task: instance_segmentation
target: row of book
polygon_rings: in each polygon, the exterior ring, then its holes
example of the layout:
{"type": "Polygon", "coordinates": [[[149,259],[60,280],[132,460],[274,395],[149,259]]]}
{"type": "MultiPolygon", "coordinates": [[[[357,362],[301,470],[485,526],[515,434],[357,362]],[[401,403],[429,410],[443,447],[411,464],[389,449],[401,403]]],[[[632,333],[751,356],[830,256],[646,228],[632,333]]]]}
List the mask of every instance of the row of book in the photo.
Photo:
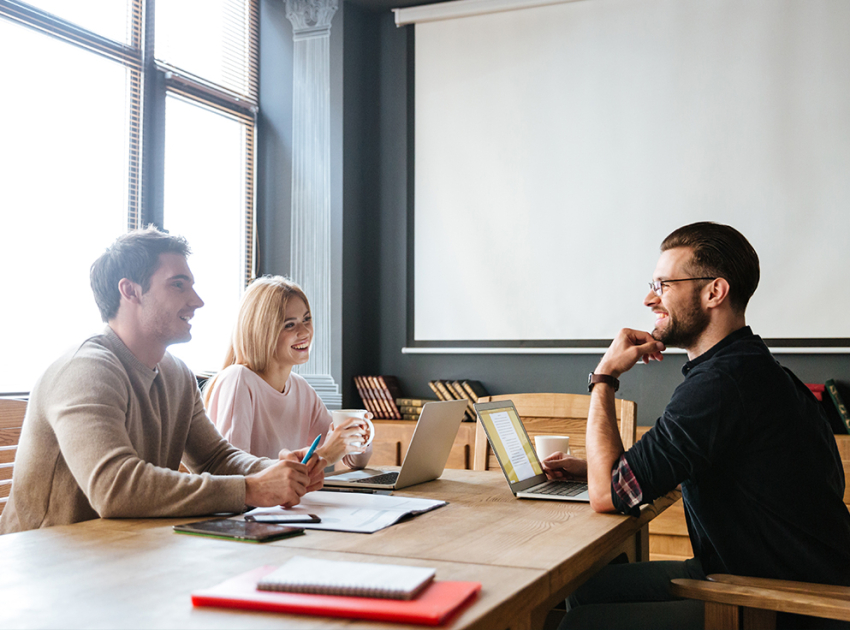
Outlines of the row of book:
{"type": "Polygon", "coordinates": [[[467,405],[465,421],[475,422],[477,417],[473,404],[481,397],[489,395],[487,391],[479,381],[475,380],[463,379],[465,380],[433,380],[428,382],[429,386],[434,392],[440,400],[467,400],[467,405]]]}
{"type": "Polygon", "coordinates": [[[812,391],[816,398],[822,402],[834,434],[850,434],[850,411],[844,401],[849,399],[846,385],[831,379],[822,384],[807,384],[808,388],[812,391]]]}
{"type": "Polygon", "coordinates": [[[430,402],[436,402],[436,400],[407,398],[401,397],[401,392],[398,380],[395,376],[383,375],[379,376],[354,376],[355,385],[366,409],[371,412],[376,419],[418,420],[424,405],[430,402]]]}
{"type": "Polygon", "coordinates": [[[436,395],[438,399],[402,398],[398,379],[394,376],[383,375],[379,376],[354,376],[354,382],[365,408],[377,419],[418,420],[425,403],[449,400],[467,400],[465,421],[476,422],[476,415],[473,405],[480,397],[490,395],[479,381],[466,379],[460,380],[437,380],[429,381],[429,386],[436,395]]]}
{"type": "Polygon", "coordinates": [[[401,397],[401,393],[398,380],[395,376],[383,375],[379,376],[354,376],[355,385],[366,409],[372,413],[375,419],[404,419],[395,401],[401,397]]]}

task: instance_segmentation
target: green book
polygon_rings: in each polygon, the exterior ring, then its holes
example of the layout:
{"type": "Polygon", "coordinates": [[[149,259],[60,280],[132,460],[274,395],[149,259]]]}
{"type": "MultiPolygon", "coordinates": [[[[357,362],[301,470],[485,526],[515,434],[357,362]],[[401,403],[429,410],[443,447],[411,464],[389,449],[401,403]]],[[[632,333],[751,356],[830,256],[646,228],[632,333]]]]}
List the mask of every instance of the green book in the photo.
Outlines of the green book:
{"type": "Polygon", "coordinates": [[[829,397],[837,410],[846,432],[850,434],[850,414],[840,390],[843,389],[835,380],[831,379],[825,382],[825,387],[829,397]]]}
{"type": "Polygon", "coordinates": [[[405,398],[397,398],[395,402],[397,406],[402,407],[402,406],[409,407],[420,407],[420,410],[426,404],[430,402],[437,402],[437,399],[427,399],[405,398]]]}

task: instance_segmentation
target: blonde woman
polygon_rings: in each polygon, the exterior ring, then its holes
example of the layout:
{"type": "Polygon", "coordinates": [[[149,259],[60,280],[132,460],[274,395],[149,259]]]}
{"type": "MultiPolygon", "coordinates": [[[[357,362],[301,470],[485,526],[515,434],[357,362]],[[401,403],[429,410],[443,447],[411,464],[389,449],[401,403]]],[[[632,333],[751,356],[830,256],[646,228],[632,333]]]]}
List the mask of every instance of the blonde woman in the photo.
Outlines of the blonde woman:
{"type": "Polygon", "coordinates": [[[293,450],[309,446],[317,435],[324,435],[317,452],[332,465],[342,459],[348,467],[365,468],[371,455],[371,445],[365,451],[351,444],[365,442],[365,428],[355,419],[331,431],[331,415],[313,388],[299,375],[291,371],[293,367],[307,362],[314,333],[308,298],[297,284],[281,276],[265,276],[255,280],[245,292],[223,368],[207,388],[205,400],[209,415],[222,435],[235,446],[252,454],[277,459],[281,449],[293,450]]]}

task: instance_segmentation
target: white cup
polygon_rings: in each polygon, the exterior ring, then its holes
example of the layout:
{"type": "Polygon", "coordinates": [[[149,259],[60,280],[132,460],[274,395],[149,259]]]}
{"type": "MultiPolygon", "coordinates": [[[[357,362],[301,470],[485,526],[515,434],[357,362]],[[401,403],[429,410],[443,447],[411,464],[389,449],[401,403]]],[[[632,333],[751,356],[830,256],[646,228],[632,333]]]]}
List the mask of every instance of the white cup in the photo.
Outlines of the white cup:
{"type": "Polygon", "coordinates": [[[332,424],[335,429],[341,424],[351,418],[358,418],[360,422],[368,427],[369,435],[365,444],[361,442],[352,442],[351,445],[359,450],[368,447],[372,442],[374,438],[375,432],[373,423],[366,417],[368,412],[364,409],[346,409],[342,410],[336,410],[332,412],[332,424]]]}
{"type": "Polygon", "coordinates": [[[534,437],[535,443],[535,449],[540,460],[544,459],[553,453],[560,452],[570,455],[569,440],[569,436],[543,435],[538,435],[534,437]]]}

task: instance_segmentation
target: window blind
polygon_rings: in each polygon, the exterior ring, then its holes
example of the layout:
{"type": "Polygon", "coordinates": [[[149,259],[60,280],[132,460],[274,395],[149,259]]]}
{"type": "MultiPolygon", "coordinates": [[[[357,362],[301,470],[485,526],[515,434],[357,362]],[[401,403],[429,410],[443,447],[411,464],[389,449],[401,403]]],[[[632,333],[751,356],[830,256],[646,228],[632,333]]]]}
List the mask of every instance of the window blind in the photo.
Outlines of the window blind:
{"type": "Polygon", "coordinates": [[[254,1],[238,0],[185,0],[181,2],[164,2],[157,5],[156,18],[155,56],[159,64],[179,71],[184,78],[193,77],[200,79],[199,83],[216,86],[226,93],[237,95],[255,105],[258,99],[258,10],[254,1]]]}
{"type": "MultiPolygon", "coordinates": [[[[55,274],[57,259],[64,262],[62,302],[71,306],[60,327],[12,309],[18,320],[1,322],[0,342],[8,351],[0,365],[0,393],[25,393],[58,350],[101,327],[88,287],[88,266],[120,231],[152,223],[169,229],[163,206],[166,175],[166,103],[171,96],[200,107],[197,118],[204,118],[204,108],[237,122],[234,139],[222,155],[231,166],[233,193],[226,203],[215,197],[215,215],[243,227],[237,234],[240,247],[231,246],[237,295],[256,274],[254,209],[256,121],[258,106],[259,0],[211,0],[207,2],[177,2],[166,0],[0,0],[0,27],[35,31],[49,37],[26,39],[34,43],[25,51],[7,37],[7,52],[0,61],[0,73],[7,72],[6,85],[17,85],[33,101],[24,106],[22,99],[6,100],[9,113],[0,123],[9,132],[20,126],[34,133],[5,134],[0,159],[7,159],[4,206],[16,210],[4,216],[4,231],[8,241],[9,273],[0,276],[4,297],[14,303],[37,302],[19,294],[29,283],[16,281],[22,263],[35,278],[55,274]],[[67,235],[76,234],[71,253],[67,235]],[[11,344],[17,336],[23,344],[11,344]]],[[[194,228],[210,215],[210,204],[186,203],[179,208],[199,213],[181,224],[194,228]]],[[[208,230],[188,231],[186,235],[198,251],[205,249],[208,230]]],[[[198,277],[217,277],[204,271],[199,254],[192,267],[198,277]]],[[[227,338],[231,321],[222,330],[209,330],[210,339],[227,338]]],[[[192,180],[204,185],[203,173],[190,173],[192,180]]],[[[217,366],[197,365],[191,367],[202,370],[217,366]]],[[[180,168],[168,180],[180,178],[180,168]]]]}

